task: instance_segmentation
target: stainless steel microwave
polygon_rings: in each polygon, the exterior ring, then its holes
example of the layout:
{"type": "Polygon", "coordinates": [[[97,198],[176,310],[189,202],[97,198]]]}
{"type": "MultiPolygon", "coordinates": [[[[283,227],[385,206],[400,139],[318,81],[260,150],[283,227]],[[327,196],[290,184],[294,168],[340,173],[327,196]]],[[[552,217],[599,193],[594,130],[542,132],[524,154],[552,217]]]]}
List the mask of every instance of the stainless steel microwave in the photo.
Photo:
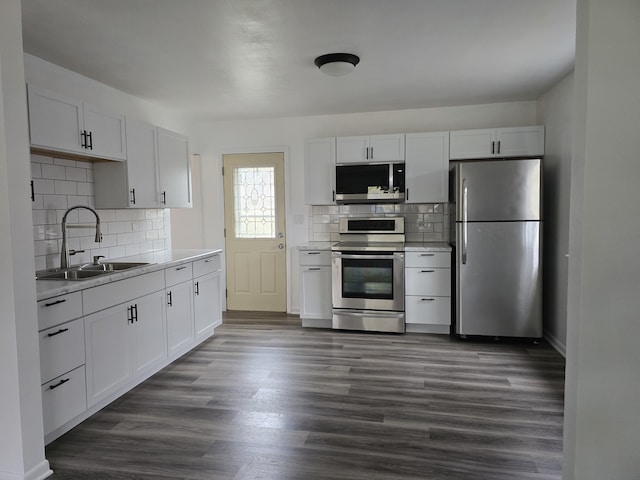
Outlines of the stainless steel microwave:
{"type": "Polygon", "coordinates": [[[349,203],[393,203],[404,202],[405,196],[405,163],[378,163],[376,164],[337,164],[336,169],[336,202],[344,204],[349,203]]]}

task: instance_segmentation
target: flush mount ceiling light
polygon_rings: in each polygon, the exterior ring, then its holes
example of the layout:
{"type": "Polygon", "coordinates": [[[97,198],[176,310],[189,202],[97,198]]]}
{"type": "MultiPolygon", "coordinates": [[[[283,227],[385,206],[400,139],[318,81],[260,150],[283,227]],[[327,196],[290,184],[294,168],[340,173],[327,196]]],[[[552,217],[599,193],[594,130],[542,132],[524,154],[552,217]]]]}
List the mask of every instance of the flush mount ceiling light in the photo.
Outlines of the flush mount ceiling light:
{"type": "Polygon", "coordinates": [[[355,66],[359,63],[360,59],[357,55],[346,53],[332,53],[319,56],[315,60],[315,65],[324,73],[331,76],[342,76],[347,74],[354,70],[355,66]]]}

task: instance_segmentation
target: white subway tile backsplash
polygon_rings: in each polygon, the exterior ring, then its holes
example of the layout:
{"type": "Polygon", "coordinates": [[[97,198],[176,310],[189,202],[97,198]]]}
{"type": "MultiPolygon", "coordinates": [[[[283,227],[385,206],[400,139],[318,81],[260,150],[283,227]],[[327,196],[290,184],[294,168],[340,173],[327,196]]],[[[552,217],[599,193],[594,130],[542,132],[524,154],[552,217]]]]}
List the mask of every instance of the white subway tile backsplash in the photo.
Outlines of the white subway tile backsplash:
{"type": "MultiPolygon", "coordinates": [[[[32,203],[33,227],[33,238],[35,250],[35,262],[37,270],[59,267],[61,242],[61,221],[67,209],[73,206],[94,206],[93,163],[56,158],[44,155],[31,154],[31,169],[34,186],[35,199],[32,203]]],[[[76,250],[86,250],[71,257],[71,264],[91,262],[94,255],[104,255],[107,259],[166,249],[170,244],[170,218],[168,210],[160,209],[125,210],[115,209],[96,210],[100,217],[103,242],[95,243],[95,228],[72,228],[68,230],[68,248],[76,250]]],[[[80,223],[95,224],[95,216],[87,210],[81,209],[69,213],[66,220],[69,225],[80,223]]]]}

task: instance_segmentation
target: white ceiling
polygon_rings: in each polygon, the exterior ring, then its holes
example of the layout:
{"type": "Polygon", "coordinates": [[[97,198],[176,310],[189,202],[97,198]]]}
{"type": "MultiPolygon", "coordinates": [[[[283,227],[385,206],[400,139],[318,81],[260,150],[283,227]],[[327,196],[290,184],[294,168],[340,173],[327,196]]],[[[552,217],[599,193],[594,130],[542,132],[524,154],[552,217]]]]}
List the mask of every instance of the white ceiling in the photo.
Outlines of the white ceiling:
{"type": "Polygon", "coordinates": [[[27,52],[128,93],[185,110],[196,118],[233,119],[361,112],[525,100],[533,100],[572,69],[575,47],[575,0],[22,0],[24,48],[27,52]],[[315,56],[342,51],[360,55],[361,61],[353,73],[344,77],[327,77],[314,66],[315,56]]]}

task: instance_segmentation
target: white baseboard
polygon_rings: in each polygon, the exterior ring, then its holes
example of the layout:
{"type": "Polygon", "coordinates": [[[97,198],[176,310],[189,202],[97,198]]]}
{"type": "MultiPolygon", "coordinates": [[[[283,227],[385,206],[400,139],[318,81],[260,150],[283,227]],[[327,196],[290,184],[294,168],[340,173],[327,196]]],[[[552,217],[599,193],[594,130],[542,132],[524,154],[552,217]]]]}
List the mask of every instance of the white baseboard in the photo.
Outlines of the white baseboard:
{"type": "Polygon", "coordinates": [[[566,359],[566,346],[563,344],[554,336],[548,331],[544,330],[544,337],[546,341],[559,353],[566,359]]]}
{"type": "Polygon", "coordinates": [[[4,472],[0,471],[0,480],[42,480],[52,475],[54,473],[50,468],[49,462],[45,459],[39,464],[35,467],[28,471],[23,474],[4,472]]]}

